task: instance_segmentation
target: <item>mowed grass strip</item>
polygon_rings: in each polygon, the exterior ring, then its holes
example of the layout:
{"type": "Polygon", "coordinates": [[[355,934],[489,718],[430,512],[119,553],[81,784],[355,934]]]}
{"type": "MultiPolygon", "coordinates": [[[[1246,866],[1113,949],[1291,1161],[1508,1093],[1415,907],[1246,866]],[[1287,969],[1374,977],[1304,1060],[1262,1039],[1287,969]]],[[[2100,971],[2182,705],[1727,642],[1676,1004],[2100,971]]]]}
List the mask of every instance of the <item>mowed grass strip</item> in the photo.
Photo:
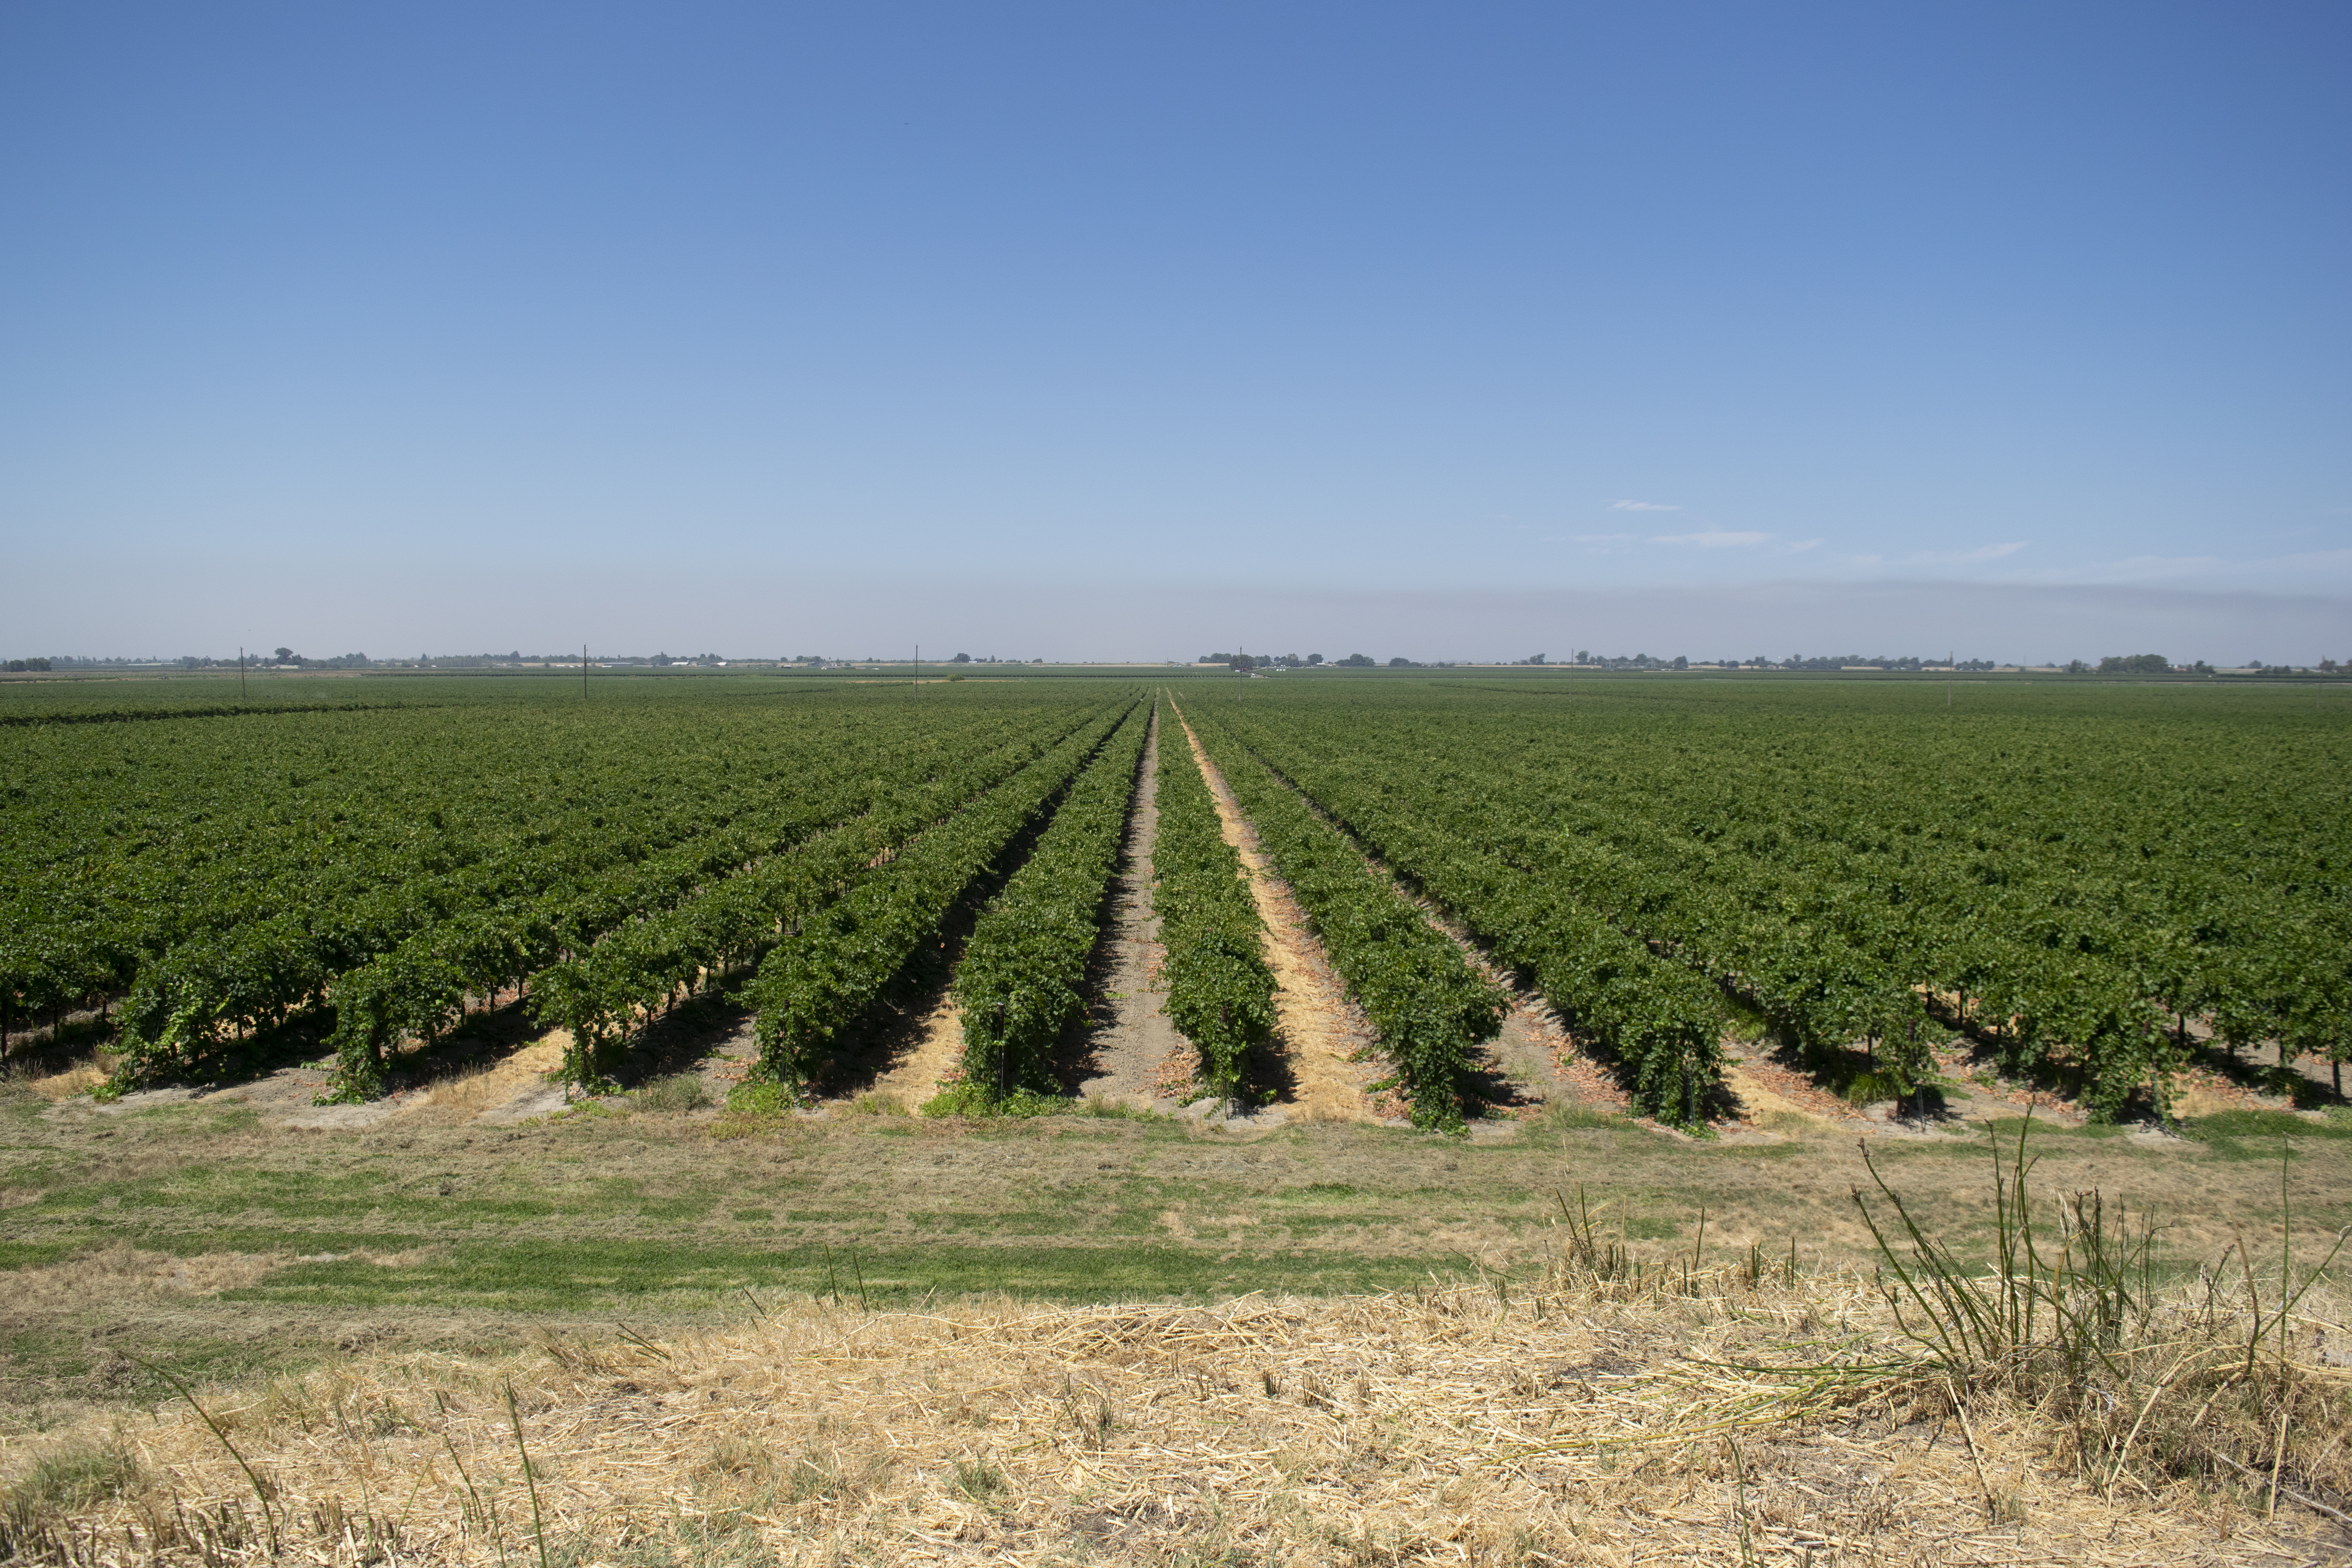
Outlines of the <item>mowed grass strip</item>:
{"type": "MultiPolygon", "coordinates": [[[[985,1295],[1061,1301],[1208,1300],[1260,1290],[1313,1295],[1375,1291],[1539,1263],[1563,1194],[1603,1207],[1603,1225],[1655,1258],[1689,1254],[1703,1207],[1710,1258],[1759,1246],[1777,1258],[1795,1236],[1809,1268],[1868,1262],[1848,1190],[1864,1174],[1852,1134],[1822,1126],[1770,1146],[1693,1142],[1622,1124],[1545,1120],[1492,1143],[1432,1138],[1401,1130],[1306,1124],[1244,1139],[1173,1121],[1047,1118],[1016,1123],[777,1119],[715,1137],[719,1124],[681,1113],[570,1119],[511,1131],[418,1121],[358,1136],[296,1132],[194,1110],[130,1117],[6,1105],[20,1159],[0,1182],[0,1345],[16,1359],[0,1373],[0,1405],[131,1397],[146,1376],[106,1347],[124,1342],[199,1378],[335,1354],[345,1342],[502,1342],[524,1325],[707,1321],[751,1313],[745,1296],[893,1305],[985,1295]]],[[[2263,1257],[2276,1256],[2281,1134],[2298,1240],[2352,1222],[2352,1143],[2344,1122],[2235,1111],[2199,1121],[2183,1141],[2033,1124],[2040,1181],[2052,1192],[2095,1186],[2165,1225],[2164,1263],[2191,1270],[2243,1231],[2263,1257]]],[[[1990,1143],[1980,1125],[1927,1139],[1873,1136],[1877,1159],[1920,1215],[1966,1256],[1990,1250],[1990,1143]]]]}
{"type": "Polygon", "coordinates": [[[1125,1246],[748,1247],[637,1237],[593,1241],[471,1243],[431,1250],[422,1258],[381,1264],[360,1258],[299,1265],[277,1270],[260,1284],[221,1293],[223,1301],[289,1303],[321,1308],[444,1307],[539,1314],[745,1309],[742,1292],[793,1292],[872,1305],[976,1294],[1083,1302],[1141,1300],[1207,1300],[1251,1292],[1348,1294],[1400,1288],[1428,1277],[1425,1260],[1333,1251],[1263,1251],[1151,1243],[1125,1246]]]}

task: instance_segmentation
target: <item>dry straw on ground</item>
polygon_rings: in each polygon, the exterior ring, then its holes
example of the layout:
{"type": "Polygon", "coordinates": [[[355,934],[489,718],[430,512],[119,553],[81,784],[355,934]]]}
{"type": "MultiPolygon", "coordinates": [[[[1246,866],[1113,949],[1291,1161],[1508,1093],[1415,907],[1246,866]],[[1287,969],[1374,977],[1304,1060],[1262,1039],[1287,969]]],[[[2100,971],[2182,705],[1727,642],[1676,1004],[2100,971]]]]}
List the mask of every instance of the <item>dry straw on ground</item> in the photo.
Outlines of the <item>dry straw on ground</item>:
{"type": "MultiPolygon", "coordinates": [[[[872,1313],[829,1300],[745,1301],[738,1327],[673,1336],[619,1329],[607,1342],[542,1337],[496,1361],[416,1355],[354,1363],[11,1444],[7,1530],[24,1557],[88,1563],[485,1564],[841,1563],[2281,1563],[2319,1560],[2352,1535],[2290,1498],[2269,1521],[2268,1475],[2231,1489],[2126,1461],[2116,1477],[2087,1477],[2050,1409],[1946,1379],[1892,1329],[1873,1282],[1857,1277],[1788,1281],[1764,1258],[1700,1275],[1651,1267],[1639,1279],[1591,1257],[1538,1280],[1487,1280],[1375,1298],[1235,1300],[1214,1306],[1044,1307],[1001,1301],[872,1313]]],[[[2323,1467],[2302,1447],[2287,1483],[2323,1467]]]]}

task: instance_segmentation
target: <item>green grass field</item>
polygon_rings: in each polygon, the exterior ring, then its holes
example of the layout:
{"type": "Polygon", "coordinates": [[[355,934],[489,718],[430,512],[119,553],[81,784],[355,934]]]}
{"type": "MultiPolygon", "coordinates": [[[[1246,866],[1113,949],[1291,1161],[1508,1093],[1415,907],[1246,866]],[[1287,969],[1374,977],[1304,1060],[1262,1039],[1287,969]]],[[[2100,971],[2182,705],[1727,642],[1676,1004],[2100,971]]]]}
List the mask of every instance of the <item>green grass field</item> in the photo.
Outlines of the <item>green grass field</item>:
{"type": "MultiPolygon", "coordinates": [[[[150,1398],[163,1387],[141,1359],[207,1381],[264,1374],[372,1345],[492,1348],[537,1327],[594,1330],[749,1317],[782,1292],[882,1307],[982,1293],[1069,1301],[1375,1291],[1537,1264],[1553,1243],[1560,1197],[1583,1195],[1646,1255],[1665,1259],[1701,1244],[1710,1258],[1796,1250],[1808,1269],[1869,1263],[1848,1191],[1864,1174],[1853,1142],[1826,1133],[1761,1146],[1698,1142],[1580,1116],[1472,1143],[1360,1124],[1308,1124],[1244,1137],[1166,1120],[1065,1118],[988,1124],[862,1116],[748,1121],[680,1113],[573,1115],[509,1129],[436,1121],[425,1110],[358,1134],[268,1127],[245,1106],[190,1104],[117,1113],[9,1088],[0,1107],[0,1258],[10,1283],[0,1309],[0,1394],[17,1425],[88,1401],[150,1398]]],[[[2165,1225],[2164,1258],[2184,1271],[2217,1256],[2239,1230],[2267,1256],[2278,1247],[2282,1131],[2293,1138],[2284,1171],[2297,1229],[2312,1237],[2352,1222],[2352,1123],[2238,1111],[2161,1142],[2110,1130],[2037,1131],[2038,1186],[2051,1195],[2093,1185],[2165,1225]]],[[[1983,1244],[1990,1163],[1985,1131],[1970,1128],[1933,1139],[1879,1139],[1878,1162],[1923,1218],[1964,1247],[1983,1244]]]]}

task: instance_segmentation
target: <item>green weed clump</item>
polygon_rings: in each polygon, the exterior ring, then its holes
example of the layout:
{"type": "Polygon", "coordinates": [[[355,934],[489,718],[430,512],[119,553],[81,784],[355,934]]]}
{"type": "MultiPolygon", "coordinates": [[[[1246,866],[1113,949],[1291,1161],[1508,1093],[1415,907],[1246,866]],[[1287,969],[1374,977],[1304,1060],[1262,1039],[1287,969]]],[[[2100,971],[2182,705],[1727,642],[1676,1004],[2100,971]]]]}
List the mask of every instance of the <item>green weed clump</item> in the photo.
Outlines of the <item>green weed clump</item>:
{"type": "Polygon", "coordinates": [[[982,1117],[1027,1118],[1080,1112],[1083,1102],[1068,1098],[1025,1089],[1015,1089],[1002,1094],[991,1094],[983,1085],[966,1079],[950,1086],[922,1106],[921,1114],[926,1117],[982,1117]]]}
{"type": "MultiPolygon", "coordinates": [[[[2240,1239],[2198,1272],[2189,1289],[2168,1289],[2153,1216],[2111,1208],[2096,1188],[2068,1194],[2045,1214],[2029,1195],[2028,1118],[2020,1123],[2013,1152],[1994,1142],[1994,1247],[1989,1268],[1972,1268],[1918,1224],[1863,1150],[1881,1210],[1856,1189],[1853,1197],[1881,1253],[1880,1289],[1916,1355],[1893,1375],[1916,1398],[1943,1396],[1966,1424],[1972,1406],[2001,1398],[2054,1419],[2073,1468],[2112,1497],[2136,1468],[2161,1477],[2253,1484],[2273,1510],[2280,1496],[2307,1501],[2352,1489],[2352,1419],[2336,1380],[2297,1359],[2296,1343],[2310,1340],[2298,1310],[2345,1246],[2341,1236],[2315,1268],[2294,1266],[2284,1141],[2281,1144],[2282,1244],[2273,1271],[2240,1239]]],[[[1997,1514],[2002,1502],[1988,1489],[1986,1507],[1997,1514]]]]}
{"type": "Polygon", "coordinates": [[[26,1549],[44,1530],[60,1521],[68,1513],[126,1494],[140,1483],[141,1472],[136,1455],[120,1444],[83,1442],[61,1447],[43,1455],[0,1496],[0,1560],[33,1554],[26,1549]]]}
{"type": "Polygon", "coordinates": [[[957,1489],[976,1501],[986,1501],[1008,1490],[1009,1482],[1003,1470],[984,1458],[958,1461],[955,1467],[955,1483],[957,1489]]]}
{"type": "Polygon", "coordinates": [[[633,1097],[639,1110],[658,1112],[684,1112],[704,1109],[715,1101],[708,1084],[698,1072],[683,1072],[651,1080],[637,1090],[633,1097]]]}
{"type": "MultiPolygon", "coordinates": [[[[0,1563],[71,1563],[97,1561],[84,1527],[74,1524],[74,1514],[118,1498],[135,1497],[150,1486],[137,1455],[118,1439],[70,1442],[42,1454],[0,1494],[0,1563]]],[[[151,1503],[142,1503],[140,1510],[152,1540],[161,1540],[172,1532],[172,1525],[157,1521],[151,1503]]],[[[207,1522],[198,1510],[198,1523],[207,1522]]]]}
{"type": "Polygon", "coordinates": [[[1900,1099],[1911,1092],[1911,1086],[1897,1073],[1885,1069],[1868,1068],[1855,1073],[1846,1081],[1842,1097],[1850,1104],[1860,1107],[1900,1099]]]}
{"type": "Polygon", "coordinates": [[[784,1086],[773,1081],[745,1081],[730,1091],[724,1102],[724,1110],[738,1116],[768,1118],[782,1116],[795,1108],[795,1101],[784,1086]]]}

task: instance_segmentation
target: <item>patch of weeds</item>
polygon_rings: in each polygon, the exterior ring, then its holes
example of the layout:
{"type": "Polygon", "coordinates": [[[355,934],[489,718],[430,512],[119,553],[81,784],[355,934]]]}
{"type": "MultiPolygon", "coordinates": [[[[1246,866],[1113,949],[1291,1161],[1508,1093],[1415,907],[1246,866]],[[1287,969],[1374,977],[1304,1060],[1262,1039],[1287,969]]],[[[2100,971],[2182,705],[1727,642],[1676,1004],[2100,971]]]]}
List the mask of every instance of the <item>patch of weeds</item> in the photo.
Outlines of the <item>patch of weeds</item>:
{"type": "MultiPolygon", "coordinates": [[[[2121,1122],[2088,1122],[2083,1125],[2068,1127],[2020,1116],[1995,1117],[1977,1123],[2000,1141],[2014,1142],[2022,1128],[2036,1143],[2068,1141],[2091,1142],[2124,1138],[2131,1129],[2121,1122]]],[[[2307,1125],[2297,1119],[2293,1119],[2297,1126],[2307,1125]]]]}
{"type": "Polygon", "coordinates": [[[44,1266],[56,1262],[82,1248],[80,1243],[39,1243],[0,1240],[0,1271],[44,1266]]]}
{"type": "Polygon", "coordinates": [[[955,1465],[955,1487],[975,1501],[988,1501],[1009,1490],[1009,1481],[1003,1470],[983,1457],[959,1461],[955,1465]]]}
{"type": "Polygon", "coordinates": [[[1897,1100],[1911,1091],[1895,1073],[1882,1069],[1866,1068],[1853,1074],[1844,1085],[1842,1095],[1847,1103],[1859,1107],[1897,1100]]]}
{"type": "Polygon", "coordinates": [[[37,1541],[72,1512],[122,1495],[139,1485],[140,1470],[135,1454],[115,1443],[83,1443],[66,1444],[38,1457],[0,1497],[0,1548],[12,1557],[34,1555],[37,1541]]]}
{"type": "Polygon", "coordinates": [[[1633,1124],[1623,1116],[1602,1107],[1574,1100],[1549,1100],[1539,1114],[1525,1120],[1525,1125],[1542,1131],[1559,1131],[1575,1130],[1632,1130],[1633,1124]]]}
{"type": "Polygon", "coordinates": [[[687,1232],[657,1238],[593,1237],[464,1241],[399,1265],[345,1260],[291,1264],[251,1286],[224,1292],[220,1300],[288,1303],[320,1309],[455,1307],[516,1312],[654,1312],[669,1306],[698,1310],[727,1300],[740,1305],[740,1288],[852,1293],[853,1268],[873,1303],[900,1303],[933,1293],[1006,1293],[1030,1299],[1114,1300],[1140,1296],[1207,1300],[1255,1288],[1302,1293],[1355,1293],[1407,1286],[1424,1273],[1425,1260],[1333,1250],[1244,1252],[1106,1237],[1097,1224],[1080,1224],[1068,1210],[1034,1215],[1034,1234],[999,1240],[967,1225],[918,1244],[858,1249],[855,1264],[823,1243],[785,1246],[748,1237],[730,1245],[687,1232]],[[1091,1236],[1072,1245],[1071,1234],[1083,1228],[1091,1236]]]}
{"type": "Polygon", "coordinates": [[[852,1113],[861,1115],[903,1117],[912,1114],[903,1100],[894,1093],[874,1091],[859,1096],[848,1108],[852,1113]]]}
{"type": "Polygon", "coordinates": [[[812,1444],[785,1468],[779,1491],[783,1500],[796,1505],[836,1500],[858,1489],[855,1478],[845,1476],[835,1451],[812,1444]]]}
{"type": "Polygon", "coordinates": [[[199,1101],[151,1107],[121,1117],[118,1126],[155,1135],[169,1134],[208,1136],[257,1129],[260,1125],[259,1112],[247,1103],[238,1102],[218,1105],[199,1101]]]}
{"type": "Polygon", "coordinates": [[[2252,1109],[2234,1109],[2184,1121],[2181,1125],[2183,1135],[2200,1142],[2242,1138],[2276,1139],[2283,1136],[2292,1139],[2313,1138],[2352,1139],[2352,1116],[2332,1113],[2326,1121],[2315,1121],[2290,1111],[2252,1109]]]}
{"type": "Polygon", "coordinates": [[[639,1110],[651,1112],[685,1112],[701,1110],[714,1103],[714,1097],[701,1075],[694,1072],[681,1072],[652,1080],[636,1090],[632,1098],[639,1110]]]}
{"type": "Polygon", "coordinates": [[[927,1117],[994,1117],[1024,1118],[1067,1114],[1078,1109],[1079,1102],[1071,1099],[1019,1089],[999,1096],[992,1096],[984,1086],[968,1080],[949,1087],[922,1106],[921,1114],[927,1117]]]}
{"type": "Polygon", "coordinates": [[[1774,1026],[1769,1016],[1759,1007],[1735,995],[1726,995],[1721,1000],[1733,1034],[1744,1042],[1762,1043],[1774,1035],[1774,1026]]]}
{"type": "Polygon", "coordinates": [[[782,1117],[795,1109],[794,1103],[783,1086],[779,1084],[745,1082],[731,1089],[726,1098],[725,1108],[729,1112],[746,1117],[782,1117]]]}
{"type": "MultiPolygon", "coordinates": [[[[2345,1488],[2343,1415],[2310,1400],[2303,1374],[2288,1359],[2289,1326],[2304,1296],[2325,1279],[2347,1243],[2340,1235],[2315,1265],[2297,1267],[2284,1234],[2276,1273],[2258,1280],[2256,1258],[2237,1240],[2238,1268],[2200,1268],[2198,1289],[2168,1293],[2157,1255],[2160,1229],[2149,1212],[2128,1213],[2093,1186],[2049,1203],[2030,1196],[2029,1121],[1993,1147],[1995,1244],[1989,1268],[1973,1267],[1921,1226],[1864,1147],[1876,1197],[1853,1196],[1882,1258],[1877,1284],[1911,1348],[1907,1364],[1889,1363],[1893,1389],[1947,1399],[1965,1423],[1969,1404],[1997,1399],[2058,1418],[2052,1455],[2110,1493],[2136,1457],[2142,1472],[2179,1479],[2212,1477],[2215,1460],[2260,1489],[2266,1474],[2248,1461],[2264,1458],[2272,1489],[2283,1473],[2323,1493],[2345,1488]]],[[[1978,1471],[1994,1523],[2022,1520],[2022,1503],[1978,1471]]],[[[2288,1192],[2284,1142],[2277,1150],[2283,1220],[2288,1192]]]]}
{"type": "Polygon", "coordinates": [[[2352,1139],[2352,1118],[2332,1115],[2324,1121],[2280,1110],[2237,1109],[2184,1121],[2179,1129],[2182,1136],[2205,1147],[2210,1157],[2227,1161],[2272,1160],[2281,1159],[2283,1140],[2287,1159],[2304,1157],[2297,1146],[2316,1141],[2337,1142],[2352,1139]]]}

